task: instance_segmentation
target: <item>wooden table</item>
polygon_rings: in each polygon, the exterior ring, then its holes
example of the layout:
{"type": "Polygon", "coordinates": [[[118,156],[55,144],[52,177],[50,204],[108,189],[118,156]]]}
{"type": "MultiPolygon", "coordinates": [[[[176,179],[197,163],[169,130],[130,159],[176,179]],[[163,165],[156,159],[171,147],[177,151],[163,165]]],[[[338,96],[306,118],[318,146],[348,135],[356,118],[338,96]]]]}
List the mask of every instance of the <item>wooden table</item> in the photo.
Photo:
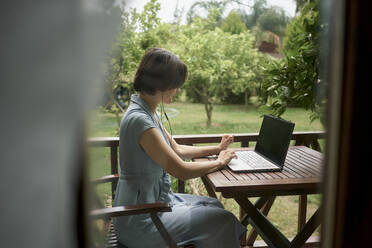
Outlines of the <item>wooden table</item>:
{"type": "MultiPolygon", "coordinates": [[[[245,225],[251,224],[254,228],[251,232],[247,241],[249,245],[252,245],[258,233],[269,247],[287,248],[288,247],[302,247],[311,235],[320,224],[321,207],[317,209],[311,218],[306,222],[306,198],[308,194],[313,194],[320,193],[322,169],[322,154],[304,146],[291,146],[288,152],[283,170],[279,172],[251,173],[235,173],[227,168],[205,175],[202,179],[209,195],[216,198],[215,192],[220,192],[224,198],[233,198],[240,206],[246,214],[241,218],[241,222],[245,225]],[[274,201],[276,196],[284,196],[287,195],[300,195],[298,233],[291,241],[280,232],[266,217],[274,201]],[[257,201],[253,204],[247,197],[259,197],[257,201]]],[[[209,158],[201,158],[196,160],[202,161],[209,158]]],[[[238,150],[245,150],[240,147],[238,150]]]]}

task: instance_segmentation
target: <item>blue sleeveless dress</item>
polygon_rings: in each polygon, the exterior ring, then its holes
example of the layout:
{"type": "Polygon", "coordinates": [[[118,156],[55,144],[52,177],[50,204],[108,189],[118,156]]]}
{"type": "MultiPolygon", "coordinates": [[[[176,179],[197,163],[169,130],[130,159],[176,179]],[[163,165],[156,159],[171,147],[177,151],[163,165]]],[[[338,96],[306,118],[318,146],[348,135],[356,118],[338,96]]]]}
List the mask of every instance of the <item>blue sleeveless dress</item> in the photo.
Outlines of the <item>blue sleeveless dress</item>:
{"type": "MultiPolygon", "coordinates": [[[[227,248],[240,247],[239,241],[241,236],[246,232],[246,228],[242,226],[233,214],[225,210],[220,202],[216,198],[186,194],[174,194],[171,189],[171,182],[169,174],[153,161],[145,152],[139,144],[139,139],[142,133],[150,128],[157,128],[169,145],[169,142],[161,127],[156,122],[146,102],[136,95],[132,95],[131,103],[121,121],[119,150],[120,166],[120,178],[117,186],[114,206],[143,204],[147,203],[162,202],[169,203],[172,207],[172,212],[158,214],[167,230],[178,245],[193,244],[198,248],[209,247],[216,247],[227,248]]],[[[130,248],[135,247],[167,247],[148,214],[136,215],[138,216],[117,217],[113,219],[114,226],[119,242],[130,248]]]]}

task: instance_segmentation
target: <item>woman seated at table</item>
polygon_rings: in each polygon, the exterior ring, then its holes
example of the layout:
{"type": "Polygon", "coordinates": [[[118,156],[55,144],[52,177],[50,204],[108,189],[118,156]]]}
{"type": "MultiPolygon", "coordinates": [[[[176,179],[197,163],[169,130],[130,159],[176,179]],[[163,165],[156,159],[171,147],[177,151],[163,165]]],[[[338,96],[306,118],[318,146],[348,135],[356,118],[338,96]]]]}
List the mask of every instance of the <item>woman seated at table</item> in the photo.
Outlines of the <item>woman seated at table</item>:
{"type": "MultiPolygon", "coordinates": [[[[197,247],[240,247],[239,240],[246,231],[233,214],[223,209],[223,205],[216,198],[185,194],[174,194],[171,190],[171,182],[169,174],[182,180],[196,178],[224,167],[235,156],[234,152],[226,150],[233,141],[232,135],[224,135],[219,145],[206,147],[179,146],[163,126],[155,109],[164,103],[171,103],[173,96],[178,93],[186,78],[187,72],[187,67],[177,56],[164,49],[155,48],[150,50],[143,56],[134,78],[134,88],[140,95],[131,95],[131,103],[122,120],[120,130],[120,144],[119,149],[121,173],[116,192],[114,206],[143,204],[147,203],[162,202],[169,203],[172,207],[172,212],[158,214],[173,239],[180,245],[193,244],[197,247]],[[186,162],[182,159],[205,156],[219,154],[217,160],[204,162],[186,162]]],[[[120,242],[129,247],[165,247],[166,245],[148,214],[134,216],[114,218],[115,231],[120,242]]]]}

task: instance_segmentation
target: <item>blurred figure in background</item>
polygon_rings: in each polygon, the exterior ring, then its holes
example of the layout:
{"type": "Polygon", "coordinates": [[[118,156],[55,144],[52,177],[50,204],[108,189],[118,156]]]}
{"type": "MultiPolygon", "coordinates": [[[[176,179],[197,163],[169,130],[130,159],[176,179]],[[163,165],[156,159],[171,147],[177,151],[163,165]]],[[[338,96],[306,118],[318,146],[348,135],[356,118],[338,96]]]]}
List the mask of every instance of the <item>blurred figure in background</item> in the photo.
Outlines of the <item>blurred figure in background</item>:
{"type": "Polygon", "coordinates": [[[0,3],[0,29],[1,33],[0,44],[0,119],[0,195],[1,199],[0,216],[0,247],[35,247],[40,248],[61,247],[82,247],[81,236],[78,236],[79,216],[78,207],[79,187],[82,174],[82,164],[79,159],[83,156],[83,125],[86,111],[98,98],[93,95],[93,88],[98,87],[102,74],[100,70],[104,54],[114,36],[115,26],[120,24],[120,18],[111,11],[113,1],[79,0],[5,1],[0,3]]]}

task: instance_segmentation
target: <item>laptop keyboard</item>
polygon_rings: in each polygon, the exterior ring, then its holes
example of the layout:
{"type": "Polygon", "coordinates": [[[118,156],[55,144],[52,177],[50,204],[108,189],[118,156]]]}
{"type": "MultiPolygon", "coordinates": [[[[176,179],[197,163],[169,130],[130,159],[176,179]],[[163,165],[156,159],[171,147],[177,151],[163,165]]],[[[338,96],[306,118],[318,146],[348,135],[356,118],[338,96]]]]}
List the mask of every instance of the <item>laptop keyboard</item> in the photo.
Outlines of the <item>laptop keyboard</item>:
{"type": "Polygon", "coordinates": [[[277,166],[271,162],[267,160],[255,152],[251,151],[238,151],[234,153],[238,156],[238,159],[242,161],[248,165],[250,167],[256,169],[264,169],[277,168],[277,166]]]}

